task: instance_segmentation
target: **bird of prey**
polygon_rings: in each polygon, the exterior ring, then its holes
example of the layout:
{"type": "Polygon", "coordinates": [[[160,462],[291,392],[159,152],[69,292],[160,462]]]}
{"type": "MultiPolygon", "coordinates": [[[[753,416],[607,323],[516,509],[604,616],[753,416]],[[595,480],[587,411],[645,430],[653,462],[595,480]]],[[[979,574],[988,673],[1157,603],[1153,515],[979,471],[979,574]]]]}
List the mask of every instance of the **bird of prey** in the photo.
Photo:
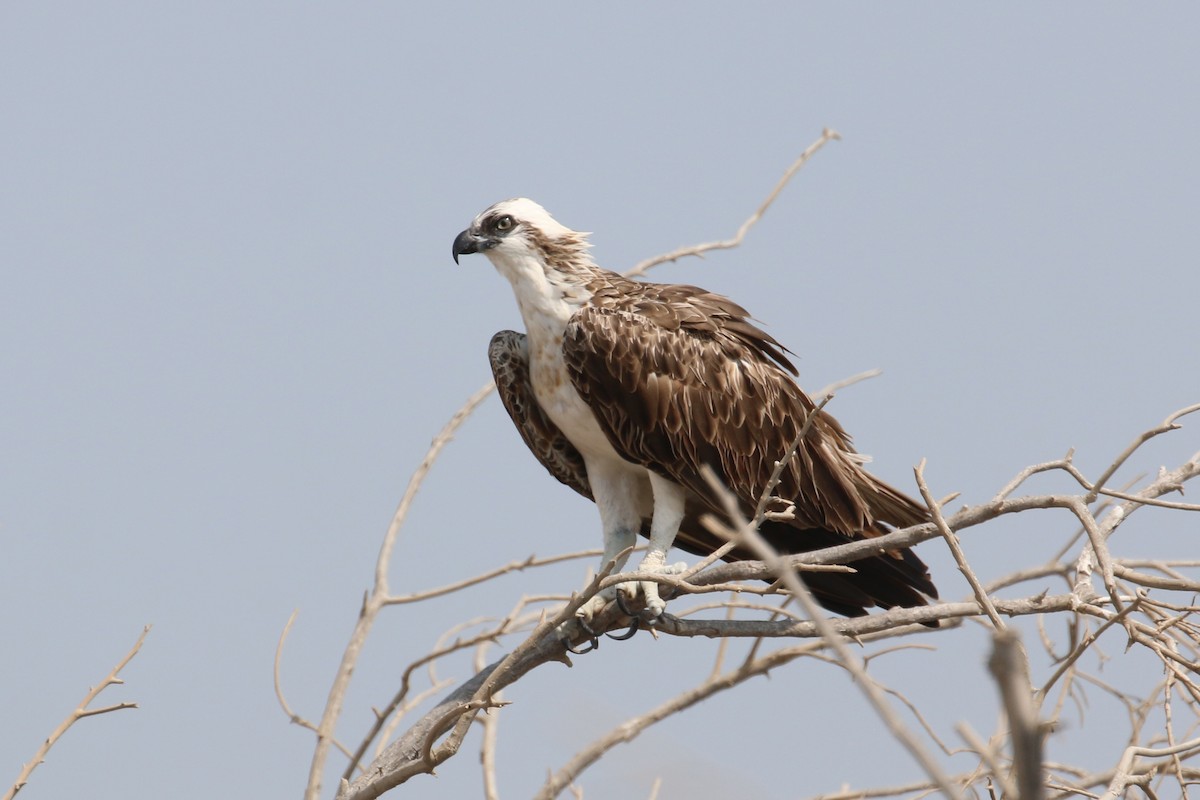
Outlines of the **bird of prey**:
{"type": "MultiPolygon", "coordinates": [[[[619,572],[638,533],[650,540],[638,571],[675,574],[685,566],[665,561],[671,546],[704,556],[725,543],[699,523],[705,513],[728,519],[720,498],[701,473],[706,465],[736,497],[743,514],[751,519],[777,462],[787,452],[810,414],[816,416],[774,493],[795,505],[792,520],[765,520],[759,531],[776,550],[789,554],[825,548],[927,521],[925,506],[868,473],[840,423],[816,406],[792,378],[797,373],[781,343],[753,323],[746,310],[727,298],[693,286],[635,281],[595,265],[585,234],[563,226],[536,202],[522,198],[499,202],[480,213],[453,242],[452,256],[482,252],[511,284],[527,332],[501,331],[491,341],[489,357],[500,397],[526,445],[555,478],[596,503],[602,524],[605,564],[616,558],[619,572]]],[[[917,607],[938,594],[924,563],[906,548],[852,562],[855,573],[807,572],[804,580],[823,607],[848,616],[864,616],[868,607],[917,607]]],[[[665,608],[656,582],[625,582],[617,590],[632,599],[640,592],[648,614],[656,618],[665,608]]],[[[611,591],[594,598],[577,613],[586,624],[616,593],[611,591]]],[[[735,548],[726,560],[754,558],[749,552],[735,548]]]]}

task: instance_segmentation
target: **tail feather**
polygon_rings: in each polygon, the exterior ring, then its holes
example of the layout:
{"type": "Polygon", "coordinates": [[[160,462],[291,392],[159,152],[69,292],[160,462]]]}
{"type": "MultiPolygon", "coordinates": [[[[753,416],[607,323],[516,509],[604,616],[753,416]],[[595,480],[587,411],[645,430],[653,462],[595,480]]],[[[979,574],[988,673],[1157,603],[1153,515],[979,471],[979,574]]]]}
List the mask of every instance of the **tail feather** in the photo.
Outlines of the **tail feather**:
{"type": "MultiPolygon", "coordinates": [[[[911,549],[899,549],[849,562],[855,573],[805,572],[802,577],[819,603],[829,611],[848,616],[864,616],[873,605],[884,608],[924,606],[928,604],[927,597],[937,598],[938,594],[927,567],[911,549]]],[[[839,533],[822,529],[799,529],[785,522],[765,521],[760,528],[760,533],[769,545],[779,553],[790,555],[819,550],[847,543],[851,540],[839,533]]],[[[697,515],[689,514],[682,525],[674,546],[696,555],[707,555],[724,543],[700,524],[697,515]]],[[[725,561],[756,560],[756,555],[740,547],[725,555],[725,561]]],[[[927,623],[931,627],[938,627],[938,623],[927,623]]],[[[882,528],[874,536],[885,532],[882,528]]]]}

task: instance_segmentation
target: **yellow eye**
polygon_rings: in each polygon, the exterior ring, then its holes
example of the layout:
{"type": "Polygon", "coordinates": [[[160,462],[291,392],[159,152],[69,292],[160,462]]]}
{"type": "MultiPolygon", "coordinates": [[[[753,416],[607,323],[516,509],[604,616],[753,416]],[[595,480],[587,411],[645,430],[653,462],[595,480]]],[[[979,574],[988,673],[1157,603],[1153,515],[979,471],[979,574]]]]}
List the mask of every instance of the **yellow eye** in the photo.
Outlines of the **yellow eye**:
{"type": "Polygon", "coordinates": [[[495,230],[502,232],[510,230],[514,225],[514,219],[509,215],[504,215],[496,220],[495,225],[495,230]]]}

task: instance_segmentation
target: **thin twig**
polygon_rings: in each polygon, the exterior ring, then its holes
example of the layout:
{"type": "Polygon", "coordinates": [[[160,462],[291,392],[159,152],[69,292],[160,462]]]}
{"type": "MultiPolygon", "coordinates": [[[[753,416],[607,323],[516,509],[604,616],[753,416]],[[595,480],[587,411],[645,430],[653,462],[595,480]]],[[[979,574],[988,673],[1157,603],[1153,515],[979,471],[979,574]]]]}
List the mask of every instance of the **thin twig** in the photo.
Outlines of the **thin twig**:
{"type": "Polygon", "coordinates": [[[523,571],[530,568],[545,566],[567,561],[591,558],[603,554],[603,549],[591,549],[541,558],[531,555],[520,561],[513,561],[503,566],[478,575],[439,587],[399,596],[390,596],[383,600],[383,605],[397,605],[418,602],[456,592],[462,589],[481,584],[509,573],[523,571]]]}
{"type": "Polygon", "coordinates": [[[1169,415],[1160,425],[1141,434],[1124,450],[1095,482],[1093,491],[1099,492],[1127,460],[1146,442],[1164,433],[1176,430],[1181,427],[1176,421],[1182,417],[1200,411],[1200,402],[1178,410],[1169,415]]]}
{"type": "MultiPolygon", "coordinates": [[[[496,770],[496,755],[500,708],[487,710],[479,719],[483,730],[480,752],[480,759],[485,800],[499,800],[496,770]]],[[[484,643],[476,649],[475,667],[477,673],[486,667],[485,657],[488,645],[484,643]]],[[[495,695],[495,699],[499,704],[504,702],[499,691],[495,695]]]]}
{"type": "Polygon", "coordinates": [[[453,437],[457,430],[473,411],[492,391],[494,383],[490,382],[476,391],[451,418],[433,441],[421,463],[414,472],[386,532],[376,561],[374,586],[364,602],[354,629],[345,649],[316,731],[317,741],[310,767],[304,800],[319,800],[325,763],[336,723],[340,716],[351,677],[371,628],[388,594],[387,571],[395,544],[418,490],[443,449],[453,437]]]}
{"type": "Polygon", "coordinates": [[[553,773],[535,796],[535,800],[553,800],[589,766],[618,744],[630,742],[646,729],[666,718],[689,708],[715,695],[744,683],[748,679],[762,675],[811,651],[814,645],[808,644],[781,649],[744,664],[728,672],[713,676],[646,712],[620,724],[573,756],[563,767],[553,773]]]}
{"type": "Polygon", "coordinates": [[[29,762],[23,765],[15,781],[3,796],[2,800],[11,800],[27,783],[32,773],[45,759],[50,750],[66,732],[80,719],[126,709],[137,708],[138,704],[134,702],[123,702],[101,708],[89,709],[90,704],[109,686],[124,684],[119,674],[124,668],[139,652],[152,626],[146,625],[132,647],[103,680],[88,691],[80,705],[69,714],[43,742],[29,762]]]}
{"type": "Polygon", "coordinates": [[[882,373],[880,369],[872,369],[831,384],[811,397],[815,404],[814,408],[808,412],[796,436],[787,449],[775,463],[771,474],[760,495],[752,522],[757,529],[765,519],[769,503],[775,490],[781,481],[784,470],[792,461],[815,422],[823,412],[824,407],[834,398],[836,391],[862,381],[876,377],[882,373]]]}
{"type": "Polygon", "coordinates": [[[1001,796],[1006,797],[1018,797],[1007,775],[1000,765],[998,755],[993,748],[980,737],[968,723],[960,722],[954,726],[956,731],[967,744],[980,758],[982,762],[987,768],[990,775],[1001,787],[1001,796]]]}
{"type": "Polygon", "coordinates": [[[840,140],[841,135],[832,129],[826,128],[818,140],[808,147],[785,172],[773,189],[750,217],[745,220],[732,238],[696,245],[688,246],[642,261],[625,273],[627,277],[640,276],[653,267],[689,256],[698,256],[714,250],[736,248],[741,244],[749,231],[761,218],[798,171],[808,162],[814,154],[831,141],[840,140]]]}
{"type": "Polygon", "coordinates": [[[1101,800],[1117,800],[1122,794],[1128,785],[1135,782],[1138,777],[1132,773],[1135,758],[1139,757],[1160,758],[1183,754],[1194,755],[1200,751],[1200,737],[1165,748],[1152,748],[1137,746],[1132,746],[1126,749],[1117,765],[1116,772],[1106,792],[1101,796],[1101,800]]]}
{"type": "Polygon", "coordinates": [[[980,606],[986,613],[996,631],[1005,631],[1005,624],[997,612],[989,596],[967,562],[956,535],[947,524],[938,502],[934,499],[924,478],[926,459],[922,459],[914,471],[919,490],[929,510],[938,531],[949,546],[959,570],[967,580],[980,606]]]}
{"type": "Polygon", "coordinates": [[[1039,703],[1044,700],[1049,691],[1057,681],[1061,678],[1107,629],[1121,621],[1139,606],[1136,602],[1128,605],[1116,615],[1102,623],[1099,628],[1084,638],[1063,661],[1052,675],[1036,693],[1039,703]]]}

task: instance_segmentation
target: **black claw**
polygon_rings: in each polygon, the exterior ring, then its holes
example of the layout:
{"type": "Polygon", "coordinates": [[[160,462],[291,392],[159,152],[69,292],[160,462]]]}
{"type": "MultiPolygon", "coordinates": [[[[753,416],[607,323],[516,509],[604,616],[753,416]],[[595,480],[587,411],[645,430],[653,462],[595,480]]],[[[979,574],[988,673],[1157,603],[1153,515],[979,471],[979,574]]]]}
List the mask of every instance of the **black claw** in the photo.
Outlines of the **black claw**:
{"type": "Polygon", "coordinates": [[[640,621],[636,615],[633,615],[632,625],[626,631],[616,636],[611,632],[605,632],[607,637],[614,640],[621,641],[628,640],[637,633],[640,628],[640,621]]]}
{"type": "Polygon", "coordinates": [[[570,652],[578,655],[587,653],[597,649],[599,643],[598,638],[599,634],[590,626],[584,618],[576,616],[575,621],[583,632],[588,636],[588,647],[585,649],[577,649],[573,646],[568,638],[564,636],[560,640],[566,649],[570,652]]]}
{"type": "Polygon", "coordinates": [[[629,609],[625,602],[624,597],[622,592],[618,590],[615,595],[615,600],[616,604],[622,613],[627,616],[637,618],[639,614],[629,609]]]}
{"type": "Polygon", "coordinates": [[[577,648],[571,644],[569,639],[564,636],[561,640],[566,650],[574,654],[579,655],[588,653],[594,650],[598,649],[598,638],[590,638],[586,641],[588,645],[585,649],[581,646],[577,648]]]}

